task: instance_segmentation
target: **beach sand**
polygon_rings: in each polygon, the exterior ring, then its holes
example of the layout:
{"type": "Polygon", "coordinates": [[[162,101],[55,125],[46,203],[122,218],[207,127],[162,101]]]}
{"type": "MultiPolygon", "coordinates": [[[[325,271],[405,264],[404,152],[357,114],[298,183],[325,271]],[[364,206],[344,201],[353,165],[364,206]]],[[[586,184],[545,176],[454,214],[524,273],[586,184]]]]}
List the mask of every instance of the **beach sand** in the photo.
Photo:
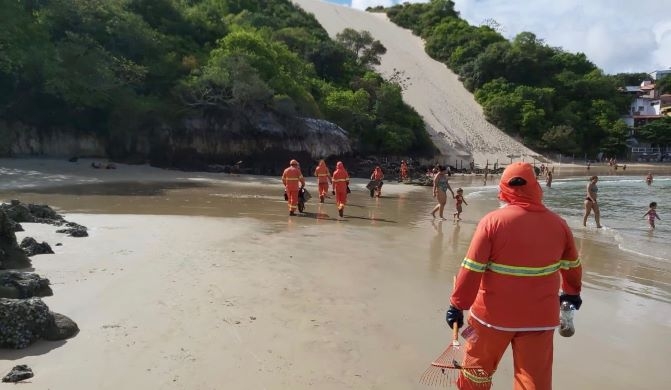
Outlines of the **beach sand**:
{"type": "MultiPolygon", "coordinates": [[[[363,181],[355,181],[345,220],[338,222],[332,198],[321,207],[311,199],[305,216],[288,218],[278,178],[177,172],[120,164],[116,171],[92,170],[85,160],[77,164],[50,160],[0,160],[0,199],[50,204],[72,221],[89,227],[90,238],[66,238],[49,225],[23,224],[27,232],[17,233],[19,239],[28,235],[50,243],[56,254],[33,256],[34,271],[51,280],[54,295],[44,299],[51,309],[71,317],[82,329],[76,337],[63,342],[40,341],[24,350],[0,350],[0,375],[18,363],[30,365],[36,374],[22,389],[423,389],[417,379],[451,338],[444,317],[452,282],[479,218],[499,203],[479,198],[467,188],[472,183],[480,186],[481,177],[452,177],[452,187],[465,186],[468,202],[461,223],[435,221],[428,215],[433,205],[430,188],[386,182],[381,200],[368,198],[363,181]],[[24,186],[21,191],[7,187],[8,182],[24,186]],[[30,178],[17,179],[26,171],[30,178]]],[[[558,389],[663,389],[668,383],[666,364],[671,348],[671,268],[668,262],[649,262],[593,238],[601,233],[590,228],[576,234],[585,270],[582,309],[576,313],[576,335],[571,338],[555,337],[554,386],[558,389]]],[[[495,378],[494,389],[511,389],[512,363],[508,352],[495,378]]],[[[308,189],[315,190],[314,178],[309,178],[308,189]]]]}
{"type": "Polygon", "coordinates": [[[464,159],[468,161],[472,158],[483,167],[486,160],[493,161],[497,159],[505,161],[508,155],[523,155],[532,156],[537,154],[500,130],[485,120],[481,107],[475,100],[473,95],[464,88],[457,75],[443,64],[430,58],[424,51],[424,43],[421,38],[389,21],[385,13],[370,13],[348,7],[315,0],[294,0],[294,2],[306,11],[313,14],[330,36],[334,38],[346,28],[369,31],[373,37],[384,45],[387,51],[381,58],[381,64],[375,68],[387,78],[398,78],[403,88],[404,101],[413,107],[423,117],[432,140],[441,152],[446,162],[451,162],[455,159],[464,159]]]}

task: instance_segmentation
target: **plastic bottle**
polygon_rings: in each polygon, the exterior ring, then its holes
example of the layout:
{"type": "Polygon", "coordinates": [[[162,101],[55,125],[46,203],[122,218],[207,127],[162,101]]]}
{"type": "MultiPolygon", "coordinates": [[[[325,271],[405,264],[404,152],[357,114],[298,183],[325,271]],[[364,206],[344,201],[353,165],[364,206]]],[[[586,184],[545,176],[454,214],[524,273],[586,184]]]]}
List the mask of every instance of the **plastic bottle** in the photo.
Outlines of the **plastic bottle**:
{"type": "Polygon", "coordinates": [[[564,337],[571,337],[575,332],[575,328],[573,323],[573,319],[575,307],[574,305],[568,302],[562,302],[560,306],[560,321],[559,334],[564,337]]]}

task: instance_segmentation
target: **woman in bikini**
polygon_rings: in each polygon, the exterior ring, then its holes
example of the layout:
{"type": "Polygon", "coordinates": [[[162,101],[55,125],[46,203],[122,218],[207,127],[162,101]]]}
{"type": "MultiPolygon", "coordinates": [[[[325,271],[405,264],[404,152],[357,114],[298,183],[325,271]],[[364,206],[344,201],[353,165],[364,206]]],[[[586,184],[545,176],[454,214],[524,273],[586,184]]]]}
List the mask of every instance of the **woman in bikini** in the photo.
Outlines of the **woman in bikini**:
{"type": "Polygon", "coordinates": [[[598,182],[598,176],[592,176],[588,185],[586,190],[587,194],[584,203],[585,211],[583,219],[583,226],[586,226],[587,219],[592,211],[594,212],[594,216],[597,228],[601,228],[600,219],[600,211],[599,207],[597,203],[597,196],[598,188],[596,183],[598,182]]]}
{"type": "Polygon", "coordinates": [[[448,189],[452,195],[453,199],[455,195],[448,182],[448,179],[446,173],[446,167],[440,166],[438,173],[435,175],[433,183],[433,196],[438,199],[438,203],[433,209],[431,213],[434,218],[436,217],[435,215],[436,211],[439,211],[439,215],[441,219],[445,220],[443,213],[447,200],[447,194],[448,189]]]}

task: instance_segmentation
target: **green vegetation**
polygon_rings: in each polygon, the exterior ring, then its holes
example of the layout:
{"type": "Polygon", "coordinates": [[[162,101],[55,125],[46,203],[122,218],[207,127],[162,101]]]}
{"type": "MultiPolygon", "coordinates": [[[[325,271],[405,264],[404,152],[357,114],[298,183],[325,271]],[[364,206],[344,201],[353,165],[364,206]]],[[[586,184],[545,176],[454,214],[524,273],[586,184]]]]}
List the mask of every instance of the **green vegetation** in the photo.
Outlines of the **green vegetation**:
{"type": "Polygon", "coordinates": [[[522,139],[525,144],[537,150],[560,152],[566,154],[593,154],[603,150],[607,155],[620,155],[625,151],[626,126],[620,118],[630,99],[617,91],[620,86],[639,84],[647,75],[641,74],[607,76],[581,53],[575,54],[547,45],[530,32],[519,33],[512,41],[506,40],[497,30],[498,25],[493,21],[481,26],[472,26],[458,16],[452,0],[433,0],[424,4],[403,4],[386,9],[391,20],[402,27],[410,29],[425,40],[427,53],[432,57],[443,62],[458,75],[466,88],[475,94],[476,99],[482,106],[487,120],[511,135],[522,139]]]}
{"type": "Polygon", "coordinates": [[[240,118],[265,110],[284,117],[305,116],[329,120],[348,130],[356,151],[362,153],[433,155],[434,151],[419,114],[401,101],[401,87],[385,80],[371,69],[386,49],[367,32],[344,31],[336,41],[331,40],[315,19],[286,0],[0,0],[0,121],[18,123],[45,131],[51,128],[65,128],[80,132],[95,132],[108,140],[111,148],[131,142],[134,136],[157,129],[180,130],[185,119],[197,117],[240,118]]]}

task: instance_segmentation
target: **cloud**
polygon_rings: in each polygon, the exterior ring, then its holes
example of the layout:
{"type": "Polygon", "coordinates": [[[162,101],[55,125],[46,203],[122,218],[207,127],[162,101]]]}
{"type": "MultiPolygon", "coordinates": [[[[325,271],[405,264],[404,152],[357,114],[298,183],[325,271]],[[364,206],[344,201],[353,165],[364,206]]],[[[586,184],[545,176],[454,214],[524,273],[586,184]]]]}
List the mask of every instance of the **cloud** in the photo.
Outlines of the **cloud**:
{"type": "MultiPolygon", "coordinates": [[[[488,19],[495,19],[502,27],[502,32],[508,39],[523,31],[530,31],[550,45],[560,47],[570,52],[584,52],[591,61],[608,73],[631,72],[648,72],[671,67],[671,0],[475,0],[455,0],[456,8],[469,23],[477,25],[488,19]]],[[[387,6],[404,2],[400,0],[351,0],[351,7],[359,9],[381,5],[387,6]]]]}

